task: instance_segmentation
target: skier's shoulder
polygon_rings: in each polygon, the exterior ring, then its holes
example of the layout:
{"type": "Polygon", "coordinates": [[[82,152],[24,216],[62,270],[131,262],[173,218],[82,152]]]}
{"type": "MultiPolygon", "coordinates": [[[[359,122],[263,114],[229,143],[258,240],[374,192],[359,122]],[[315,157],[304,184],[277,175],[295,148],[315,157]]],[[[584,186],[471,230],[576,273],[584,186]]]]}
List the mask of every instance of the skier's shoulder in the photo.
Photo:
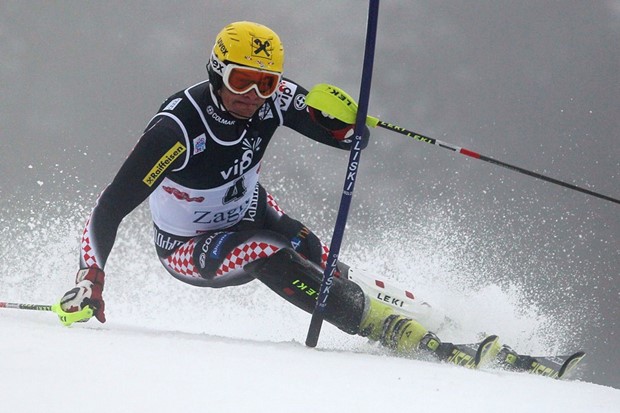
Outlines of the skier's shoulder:
{"type": "Polygon", "coordinates": [[[196,110],[204,100],[209,98],[209,83],[207,79],[198,83],[183,89],[166,98],[159,108],[158,115],[166,113],[179,117],[190,116],[195,114],[196,110]]]}
{"type": "Polygon", "coordinates": [[[167,135],[171,133],[185,137],[188,130],[192,128],[192,125],[203,125],[202,118],[201,107],[206,107],[209,103],[210,96],[208,80],[205,80],[176,92],[164,100],[156,113],[147,124],[146,131],[153,129],[159,133],[166,131],[167,135]]]}
{"type": "Polygon", "coordinates": [[[282,78],[280,85],[273,98],[275,106],[282,112],[287,112],[293,110],[301,110],[305,109],[305,97],[308,92],[305,88],[295,81],[288,78],[282,78]]]}

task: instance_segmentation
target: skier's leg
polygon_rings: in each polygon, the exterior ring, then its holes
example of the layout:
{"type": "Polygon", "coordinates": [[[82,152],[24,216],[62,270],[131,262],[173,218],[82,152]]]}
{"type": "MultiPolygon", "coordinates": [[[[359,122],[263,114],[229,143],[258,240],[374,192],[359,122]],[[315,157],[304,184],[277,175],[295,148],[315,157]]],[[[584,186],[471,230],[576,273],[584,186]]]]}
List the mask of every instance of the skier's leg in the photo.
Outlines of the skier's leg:
{"type": "Polygon", "coordinates": [[[167,254],[160,256],[160,260],[168,272],[177,279],[195,286],[218,288],[244,284],[255,279],[242,268],[247,264],[259,258],[266,258],[280,249],[289,245],[282,236],[274,232],[266,230],[247,230],[238,232],[224,231],[213,231],[188,240],[167,254]]]}
{"type": "Polygon", "coordinates": [[[288,215],[281,209],[274,198],[261,187],[264,192],[265,202],[265,218],[263,228],[279,233],[288,240],[291,248],[304,258],[318,265],[322,268],[325,268],[328,255],[328,247],[309,229],[304,224],[288,215]]]}
{"type": "Polygon", "coordinates": [[[241,222],[230,228],[220,231],[211,231],[196,237],[180,237],[166,233],[155,226],[155,237],[157,253],[162,263],[171,274],[182,281],[193,285],[218,288],[243,284],[255,279],[243,269],[244,265],[257,259],[267,257],[282,248],[293,248],[313,262],[324,266],[327,254],[327,249],[314,234],[298,221],[287,216],[260,184],[255,187],[255,195],[241,222]]]}
{"type": "Polygon", "coordinates": [[[404,288],[393,281],[379,276],[374,273],[356,268],[347,266],[340,263],[339,266],[342,271],[342,277],[347,279],[359,285],[367,295],[392,307],[400,313],[421,323],[431,330],[437,332],[448,326],[454,325],[454,322],[446,316],[445,312],[436,306],[432,306],[426,301],[411,289],[404,288]]]}
{"type": "MultiPolygon", "coordinates": [[[[330,289],[329,304],[325,309],[324,319],[347,333],[361,335],[375,341],[379,341],[384,345],[399,352],[408,353],[416,349],[428,332],[420,323],[398,312],[396,308],[367,295],[359,285],[341,277],[335,277],[334,282],[330,289]]],[[[313,312],[320,287],[322,272],[317,265],[309,262],[290,249],[282,249],[268,258],[256,261],[246,266],[246,270],[286,300],[308,312],[313,312]]]]}
{"type": "MultiPolygon", "coordinates": [[[[393,282],[357,268],[352,268],[339,261],[337,268],[341,276],[359,285],[367,295],[385,303],[410,318],[417,320],[434,331],[440,331],[445,327],[454,323],[447,318],[442,310],[431,305],[409,289],[402,288],[393,282]]],[[[290,242],[291,246],[298,254],[325,269],[328,253],[328,247],[311,231],[305,225],[285,214],[271,195],[265,192],[266,206],[264,227],[282,235],[290,242]]]]}

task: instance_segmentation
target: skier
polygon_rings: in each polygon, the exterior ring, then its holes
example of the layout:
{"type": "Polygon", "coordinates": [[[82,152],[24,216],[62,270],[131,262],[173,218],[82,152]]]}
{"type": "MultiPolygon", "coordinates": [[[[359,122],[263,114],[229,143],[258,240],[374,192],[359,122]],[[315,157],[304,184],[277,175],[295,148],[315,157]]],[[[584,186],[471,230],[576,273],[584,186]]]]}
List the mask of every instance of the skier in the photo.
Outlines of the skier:
{"type": "MultiPolygon", "coordinates": [[[[101,194],[86,223],[81,242],[79,265],[74,287],[64,294],[54,309],[65,324],[95,318],[102,323],[106,322],[103,294],[106,262],[113,246],[118,228],[122,219],[148,198],[152,215],[156,253],[164,267],[173,277],[194,286],[218,288],[239,285],[258,279],[289,302],[309,312],[314,309],[328,253],[326,245],[302,223],[286,214],[259,182],[262,156],[278,126],[286,126],[314,140],[339,149],[350,150],[354,126],[306,105],[307,89],[283,76],[284,49],[277,34],[263,25],[244,21],[229,24],[217,36],[207,65],[208,79],[182,90],[165,100],[113,180],[101,194]]],[[[345,332],[369,338],[402,355],[418,354],[422,351],[455,364],[476,367],[496,356],[512,368],[557,377],[562,376],[582,359],[583,351],[562,358],[521,356],[505,345],[501,350],[496,336],[491,336],[476,345],[462,345],[442,342],[421,324],[438,329],[446,319],[408,291],[339,262],[323,318],[345,332]]],[[[366,128],[361,140],[361,150],[367,146],[370,134],[366,128]]]]}
{"type": "MultiPolygon", "coordinates": [[[[60,308],[68,314],[90,306],[97,321],[106,322],[103,292],[105,281],[104,269],[122,219],[148,198],[153,220],[155,248],[161,263],[172,276],[194,286],[218,288],[241,285],[257,278],[298,307],[312,312],[329,249],[304,224],[286,214],[259,182],[262,157],[278,126],[286,126],[314,140],[339,149],[350,149],[354,127],[306,106],[305,99],[308,91],[294,81],[283,77],[284,50],[279,36],[265,25],[244,21],[229,24],[218,34],[207,65],[208,79],[179,92],[165,100],[113,180],[101,194],[84,228],[75,285],[60,299],[60,308]]],[[[340,274],[333,289],[325,319],[349,334],[359,334],[404,351],[414,350],[424,337],[433,338],[419,323],[395,312],[397,306],[386,304],[365,291],[370,285],[359,271],[357,283],[351,281],[354,271],[339,262],[340,274]]],[[[367,145],[370,133],[366,130],[362,139],[362,149],[367,145]]]]}

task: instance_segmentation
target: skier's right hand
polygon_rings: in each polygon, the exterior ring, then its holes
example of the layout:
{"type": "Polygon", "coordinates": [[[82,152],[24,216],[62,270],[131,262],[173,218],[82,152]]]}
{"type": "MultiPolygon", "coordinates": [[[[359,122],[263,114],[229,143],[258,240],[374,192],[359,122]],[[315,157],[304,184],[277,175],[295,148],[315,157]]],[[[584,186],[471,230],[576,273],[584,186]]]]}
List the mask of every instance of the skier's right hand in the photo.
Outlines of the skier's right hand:
{"type": "Polygon", "coordinates": [[[308,105],[308,111],[312,120],[323,128],[327,130],[334,139],[341,141],[348,139],[353,135],[355,125],[346,123],[338,119],[326,112],[318,110],[308,105]]]}
{"type": "MultiPolygon", "coordinates": [[[[102,323],[106,322],[105,313],[105,303],[102,296],[105,274],[103,270],[94,267],[79,270],[76,276],[76,283],[75,287],[65,293],[60,300],[60,307],[64,312],[69,313],[77,312],[84,309],[87,305],[92,310],[92,314],[102,323]]],[[[89,317],[78,321],[88,321],[89,317]]]]}

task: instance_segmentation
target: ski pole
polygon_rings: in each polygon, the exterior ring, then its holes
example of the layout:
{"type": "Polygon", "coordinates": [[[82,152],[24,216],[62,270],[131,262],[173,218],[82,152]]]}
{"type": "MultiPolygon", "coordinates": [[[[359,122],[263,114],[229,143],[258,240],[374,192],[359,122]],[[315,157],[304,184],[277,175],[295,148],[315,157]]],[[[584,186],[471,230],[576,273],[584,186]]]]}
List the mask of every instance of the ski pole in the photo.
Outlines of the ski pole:
{"type": "MultiPolygon", "coordinates": [[[[366,125],[373,127],[380,127],[409,137],[415,140],[431,144],[477,159],[487,162],[548,182],[609,201],[620,204],[620,200],[600,193],[535,172],[503,162],[477,152],[435,139],[380,120],[376,117],[366,116],[366,125]]],[[[343,91],[337,87],[325,84],[319,84],[312,88],[306,99],[306,104],[319,110],[326,112],[340,120],[347,123],[353,123],[357,112],[357,105],[353,99],[343,91]]]]}
{"type": "Polygon", "coordinates": [[[309,347],[316,347],[324,317],[324,313],[328,303],[329,291],[332,285],[341,244],[343,237],[356,179],[356,173],[359,167],[361,151],[361,138],[364,132],[369,100],[375,49],[379,4],[379,0],[369,0],[369,8],[364,56],[360,89],[359,110],[355,121],[349,124],[355,124],[354,131],[355,138],[351,147],[346,176],[338,213],[330,246],[327,263],[324,272],[317,300],[312,316],[305,344],[309,347]]]}
{"type": "Polygon", "coordinates": [[[17,309],[25,310],[48,311],[52,311],[52,306],[50,305],[30,304],[20,303],[0,302],[0,308],[17,309]]]}
{"type": "Polygon", "coordinates": [[[80,310],[75,312],[66,312],[61,308],[60,303],[52,305],[31,304],[23,303],[18,303],[4,302],[0,301],[0,308],[16,309],[23,310],[30,310],[52,312],[57,314],[60,320],[66,327],[76,322],[85,321],[91,318],[94,313],[90,306],[86,306],[80,310]]]}

